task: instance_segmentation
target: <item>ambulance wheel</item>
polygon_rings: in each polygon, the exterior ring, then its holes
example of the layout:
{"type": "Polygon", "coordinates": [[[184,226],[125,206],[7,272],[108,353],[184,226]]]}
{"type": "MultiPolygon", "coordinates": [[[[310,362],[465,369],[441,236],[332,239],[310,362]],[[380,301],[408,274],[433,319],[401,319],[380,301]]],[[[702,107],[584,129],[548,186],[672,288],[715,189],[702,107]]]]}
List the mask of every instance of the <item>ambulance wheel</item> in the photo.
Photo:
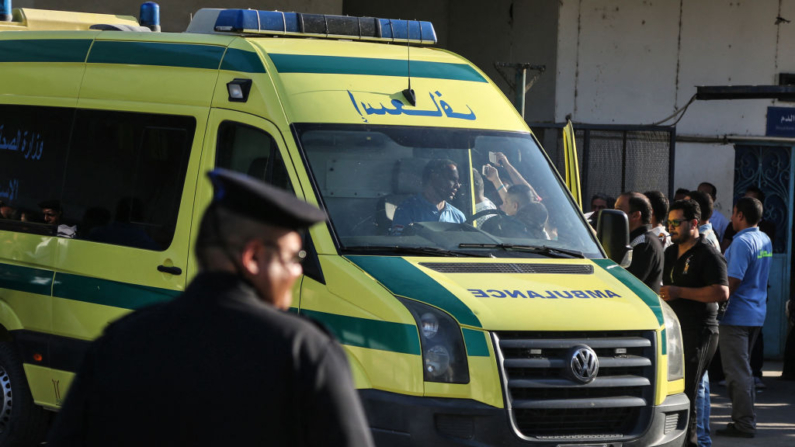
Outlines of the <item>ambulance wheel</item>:
{"type": "Polygon", "coordinates": [[[0,388],[2,392],[0,399],[0,447],[24,447],[37,445],[45,439],[51,414],[39,406],[34,404],[22,364],[11,343],[7,342],[0,342],[0,388]]]}

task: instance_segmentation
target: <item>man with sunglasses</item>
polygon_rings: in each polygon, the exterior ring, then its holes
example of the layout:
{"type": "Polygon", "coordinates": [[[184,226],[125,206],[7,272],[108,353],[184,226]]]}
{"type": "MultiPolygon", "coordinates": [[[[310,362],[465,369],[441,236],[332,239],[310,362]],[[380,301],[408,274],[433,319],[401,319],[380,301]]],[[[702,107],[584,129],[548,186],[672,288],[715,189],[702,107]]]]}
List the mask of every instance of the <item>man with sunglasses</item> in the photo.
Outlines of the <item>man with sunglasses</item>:
{"type": "Polygon", "coordinates": [[[289,194],[244,175],[218,169],[209,174],[215,190],[214,199],[202,219],[195,248],[201,270],[182,295],[169,302],[142,309],[111,324],[97,341],[92,344],[50,435],[48,446],[217,446],[222,445],[259,446],[372,446],[372,439],[358,396],[353,387],[347,358],[339,344],[313,323],[284,311],[290,308],[292,286],[302,272],[301,230],[326,219],[323,212],[289,194]]]}
{"type": "Polygon", "coordinates": [[[701,237],[698,230],[701,213],[699,204],[692,200],[680,200],[670,206],[667,224],[673,245],[665,250],[665,262],[663,276],[663,285],[659,294],[674,310],[681,324],[685,365],[685,392],[691,402],[691,409],[686,446],[698,446],[696,391],[705,369],[714,354],[718,340],[717,303],[728,300],[729,293],[726,262],[721,254],[701,237]]]}

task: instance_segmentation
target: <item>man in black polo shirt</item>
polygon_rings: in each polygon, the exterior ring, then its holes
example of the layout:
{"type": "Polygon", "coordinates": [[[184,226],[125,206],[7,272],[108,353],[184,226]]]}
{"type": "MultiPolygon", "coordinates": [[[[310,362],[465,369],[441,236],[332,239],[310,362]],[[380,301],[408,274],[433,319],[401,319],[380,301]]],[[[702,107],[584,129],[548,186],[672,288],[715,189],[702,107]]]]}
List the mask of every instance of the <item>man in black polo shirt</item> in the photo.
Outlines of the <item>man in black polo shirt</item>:
{"type": "Polygon", "coordinates": [[[643,282],[658,294],[662,283],[663,261],[663,246],[656,234],[652,231],[651,220],[653,212],[651,204],[647,197],[637,192],[625,192],[618,197],[614,209],[623,211],[628,217],[630,233],[630,244],[633,249],[632,264],[626,269],[643,282]]]}
{"type": "Polygon", "coordinates": [[[673,245],[665,250],[665,261],[663,277],[663,286],[660,291],[660,296],[669,303],[679,318],[682,331],[685,366],[685,392],[691,403],[691,409],[686,446],[698,446],[696,426],[696,390],[705,369],[714,354],[718,342],[717,303],[728,300],[729,293],[726,261],[720,253],[699,236],[698,225],[701,215],[699,206],[694,200],[679,200],[670,207],[667,224],[673,245]]]}

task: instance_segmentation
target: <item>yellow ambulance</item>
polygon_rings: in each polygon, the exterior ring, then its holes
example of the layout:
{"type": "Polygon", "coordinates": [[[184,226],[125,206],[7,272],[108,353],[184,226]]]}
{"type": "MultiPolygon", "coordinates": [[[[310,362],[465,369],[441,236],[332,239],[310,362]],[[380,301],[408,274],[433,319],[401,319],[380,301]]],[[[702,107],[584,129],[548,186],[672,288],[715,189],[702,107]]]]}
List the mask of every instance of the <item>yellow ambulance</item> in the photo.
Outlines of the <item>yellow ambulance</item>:
{"type": "Polygon", "coordinates": [[[295,287],[293,311],[323,323],[344,345],[377,445],[664,446],[681,444],[688,416],[678,321],[665,303],[617,264],[625,258],[628,233],[623,214],[603,212],[596,237],[539,143],[507,99],[484,73],[460,56],[433,47],[437,37],[428,22],[232,9],[200,9],[185,33],[159,33],[157,4],[145,3],[139,20],[134,17],[22,9],[0,11],[0,87],[0,385],[0,446],[20,445],[43,436],[47,421],[63,402],[86,347],[109,322],[131,311],[178,296],[198,270],[190,247],[213,190],[204,173],[216,167],[233,168],[290,191],[327,211],[329,221],[306,232],[304,275],[295,287]]]}

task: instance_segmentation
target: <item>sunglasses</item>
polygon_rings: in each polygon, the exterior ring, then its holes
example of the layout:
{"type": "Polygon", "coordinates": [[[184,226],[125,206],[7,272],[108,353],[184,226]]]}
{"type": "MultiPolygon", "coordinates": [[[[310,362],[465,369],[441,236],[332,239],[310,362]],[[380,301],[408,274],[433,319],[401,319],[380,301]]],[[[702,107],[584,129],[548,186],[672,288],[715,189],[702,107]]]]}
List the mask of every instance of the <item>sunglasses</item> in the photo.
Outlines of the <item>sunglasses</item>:
{"type": "Polygon", "coordinates": [[[688,222],[688,220],[686,219],[675,219],[671,220],[667,220],[666,223],[668,227],[673,228],[677,228],[684,222],[688,222]]]}
{"type": "Polygon", "coordinates": [[[280,255],[280,247],[275,244],[263,241],[265,246],[273,250],[283,265],[294,265],[303,263],[307,256],[307,252],[302,249],[297,252],[292,256],[286,259],[280,255]]]}

